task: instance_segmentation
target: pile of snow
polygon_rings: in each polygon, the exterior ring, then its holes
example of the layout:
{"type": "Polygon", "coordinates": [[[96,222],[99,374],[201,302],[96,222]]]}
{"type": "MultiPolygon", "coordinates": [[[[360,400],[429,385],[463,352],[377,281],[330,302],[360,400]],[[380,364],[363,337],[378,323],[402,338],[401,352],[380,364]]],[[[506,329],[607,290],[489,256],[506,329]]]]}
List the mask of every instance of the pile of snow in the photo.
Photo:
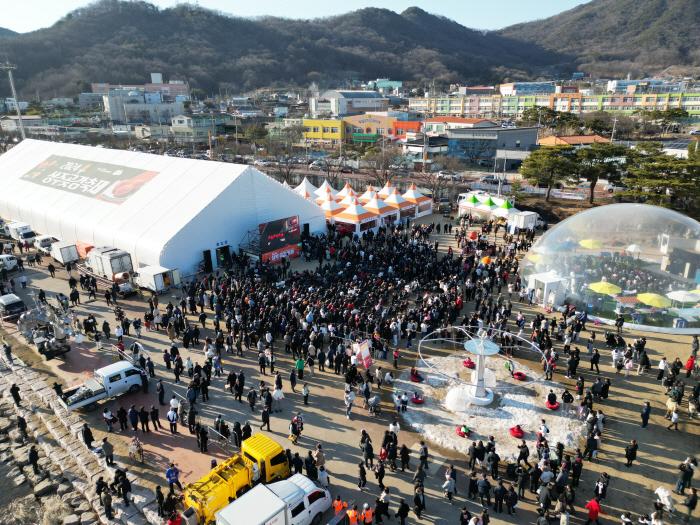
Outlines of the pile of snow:
{"type": "Polygon", "coordinates": [[[409,402],[408,411],[402,414],[407,424],[437,445],[465,453],[472,441],[486,440],[492,435],[496,438],[498,452],[503,461],[515,461],[520,453],[516,446],[521,442],[509,434],[509,428],[519,425],[525,430],[524,438],[531,444],[536,438],[541,419],[545,419],[550,432],[548,436],[550,443],[562,442],[566,450],[576,450],[584,434],[585,424],[578,420],[575,402],[571,408],[571,413],[565,414],[562,410],[552,411],[545,407],[546,396],[551,388],[559,399],[564,388],[555,381],[528,383],[532,379],[542,375],[518,364],[516,369],[526,374],[528,381],[521,383],[513,379],[505,368],[505,360],[495,357],[487,357],[486,368],[492,372],[496,380],[496,401],[489,407],[471,405],[467,393],[467,385],[449,378],[457,378],[470,383],[472,370],[465,368],[462,363],[464,357],[455,355],[447,358],[431,358],[427,360],[430,365],[437,367],[447,378],[436,375],[427,367],[417,367],[421,375],[427,378],[427,383],[415,383],[410,381],[409,372],[405,371],[397,378],[394,387],[401,392],[406,391],[410,394],[416,390],[426,398],[421,406],[409,402]],[[457,427],[464,423],[472,432],[469,438],[462,438],[456,434],[457,427]]]}

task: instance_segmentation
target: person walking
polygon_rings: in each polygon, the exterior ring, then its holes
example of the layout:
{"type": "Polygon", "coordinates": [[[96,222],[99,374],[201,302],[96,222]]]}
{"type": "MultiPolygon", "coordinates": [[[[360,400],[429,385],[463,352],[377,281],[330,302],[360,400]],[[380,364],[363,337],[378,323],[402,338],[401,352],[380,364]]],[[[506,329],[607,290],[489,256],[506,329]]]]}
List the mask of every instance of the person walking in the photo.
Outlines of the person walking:
{"type": "Polygon", "coordinates": [[[350,415],[353,404],[355,399],[355,395],[353,391],[351,389],[350,391],[344,393],[344,400],[346,408],[346,415],[347,419],[350,419],[350,415]]]}
{"type": "Polygon", "coordinates": [[[651,408],[649,401],[645,402],[641,412],[641,416],[642,422],[641,428],[646,429],[647,427],[650,416],[651,408]]]}
{"type": "Polygon", "coordinates": [[[632,439],[629,444],[625,449],[625,456],[627,461],[626,465],[628,468],[631,467],[633,462],[636,458],[638,447],[636,440],[632,439]]]}
{"type": "Polygon", "coordinates": [[[269,410],[270,410],[268,405],[265,405],[262,412],[262,424],[260,428],[262,430],[264,430],[264,427],[267,426],[267,431],[271,431],[270,426],[270,414],[269,410]]]}
{"type": "Polygon", "coordinates": [[[405,521],[408,516],[410,509],[409,505],[405,503],[404,499],[400,497],[399,502],[399,506],[395,515],[396,518],[399,518],[399,525],[405,525],[405,521]]]}
{"type": "Polygon", "coordinates": [[[478,495],[480,499],[482,507],[490,507],[491,502],[490,499],[490,495],[491,485],[488,481],[485,473],[482,473],[482,477],[477,482],[478,495]],[[484,499],[486,499],[486,504],[484,504],[484,499]]]}
{"type": "Polygon", "coordinates": [[[672,427],[676,427],[674,429],[675,431],[679,431],[678,424],[680,419],[678,409],[674,409],[671,415],[671,423],[667,428],[670,432],[672,427]]]}
{"type": "Polygon", "coordinates": [[[358,490],[363,491],[367,481],[366,474],[365,464],[362,460],[358,465],[358,490]]]}
{"type": "Polygon", "coordinates": [[[685,523],[689,523],[692,513],[697,506],[698,499],[697,492],[695,488],[690,488],[691,493],[681,504],[687,507],[686,518],[684,521],[685,523]]]}
{"type": "Polygon", "coordinates": [[[600,497],[596,496],[595,498],[589,501],[585,508],[589,509],[588,518],[585,525],[589,525],[591,522],[595,522],[596,525],[600,525],[599,518],[598,520],[599,514],[607,514],[600,506],[600,497]]]}

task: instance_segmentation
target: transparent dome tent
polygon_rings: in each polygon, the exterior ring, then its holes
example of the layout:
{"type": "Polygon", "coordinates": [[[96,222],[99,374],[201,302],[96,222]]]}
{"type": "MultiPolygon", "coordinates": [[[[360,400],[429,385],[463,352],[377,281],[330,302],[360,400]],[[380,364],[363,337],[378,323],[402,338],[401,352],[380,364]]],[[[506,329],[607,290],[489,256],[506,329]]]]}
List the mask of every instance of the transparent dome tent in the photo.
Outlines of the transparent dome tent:
{"type": "Polygon", "coordinates": [[[614,319],[621,313],[626,322],[662,327],[700,328],[700,223],[673,210],[644,204],[614,204],[595,208],[577,214],[554,226],[537,240],[523,260],[520,271],[523,285],[534,290],[533,302],[545,307],[559,308],[573,305],[601,318],[614,319]]]}

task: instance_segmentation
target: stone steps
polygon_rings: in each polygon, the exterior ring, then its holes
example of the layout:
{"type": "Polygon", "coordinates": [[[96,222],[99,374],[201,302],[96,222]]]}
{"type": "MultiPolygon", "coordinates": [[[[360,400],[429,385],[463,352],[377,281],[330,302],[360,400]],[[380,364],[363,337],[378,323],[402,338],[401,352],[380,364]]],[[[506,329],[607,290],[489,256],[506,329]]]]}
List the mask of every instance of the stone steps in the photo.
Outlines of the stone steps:
{"type": "Polygon", "coordinates": [[[60,404],[54,391],[34,372],[26,368],[16,357],[12,366],[1,356],[0,364],[0,433],[3,429],[9,430],[8,439],[0,443],[0,461],[17,461],[17,472],[13,471],[15,482],[32,482],[36,496],[57,493],[74,507],[74,514],[64,520],[64,525],[93,525],[98,521],[105,525],[164,525],[166,521],[158,516],[154,492],[142,486],[132,471],[128,473],[133,490],[129,497],[132,504],[127,508],[121,498],[113,497],[114,519],[108,520],[93,486],[101,475],[106,481],[112,482],[113,470],[107,466],[103,455],[98,456],[86,447],[79,434],[84,424],[77,415],[69,412],[60,404]],[[42,457],[39,463],[42,472],[37,478],[28,462],[28,448],[14,442],[18,437],[21,442],[22,437],[15,427],[17,416],[23,416],[27,422],[28,434],[33,437],[42,457]],[[13,383],[20,387],[21,404],[15,405],[9,390],[13,383]]]}

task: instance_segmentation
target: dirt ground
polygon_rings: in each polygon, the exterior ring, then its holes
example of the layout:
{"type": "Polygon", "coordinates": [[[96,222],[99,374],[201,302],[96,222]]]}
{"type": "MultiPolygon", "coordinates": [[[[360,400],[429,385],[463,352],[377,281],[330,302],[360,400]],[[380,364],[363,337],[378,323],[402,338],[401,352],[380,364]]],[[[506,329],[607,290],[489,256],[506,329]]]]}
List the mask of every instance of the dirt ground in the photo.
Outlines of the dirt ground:
{"type": "MultiPolygon", "coordinates": [[[[601,472],[606,471],[612,479],[603,507],[608,513],[603,522],[616,521],[622,512],[651,513],[654,490],[659,486],[674,488],[678,464],[697,450],[698,423],[682,412],[679,432],[668,432],[666,426],[663,389],[654,377],[631,375],[627,380],[613,372],[609,353],[601,342],[603,329],[587,325],[597,333],[601,355],[600,376],[613,381],[609,399],[593,406],[603,410],[607,419],[602,448],[597,459],[586,463],[577,495],[577,510],[593,496],[593,486],[601,472]],[[638,459],[631,469],[625,468],[624,449],[631,439],[639,441],[638,459]],[[653,409],[648,431],[641,429],[639,413],[645,400],[651,401],[653,409]]],[[[356,467],[361,458],[358,442],[361,427],[370,433],[378,450],[382,435],[395,417],[389,388],[375,389],[382,399],[383,414],[374,419],[358,406],[354,407],[350,421],[344,415],[342,378],[328,371],[320,372],[299,382],[297,393],[289,392],[288,376],[293,363],[276,344],[279,369],[283,371],[285,397],[282,414],[272,414],[270,435],[285,447],[304,456],[320,442],[324,447],[333,495],[338,494],[345,500],[373,503],[380,492],[373,475],[368,473],[368,486],[363,493],[357,490],[356,467]],[[296,447],[287,441],[287,425],[297,411],[303,411],[306,422],[304,435],[296,447]],[[304,406],[299,391],[305,380],[312,391],[308,406],[304,406]]],[[[482,510],[476,501],[466,501],[467,465],[466,452],[469,442],[465,441],[463,452],[444,450],[430,444],[431,463],[427,480],[427,511],[419,522],[411,512],[408,523],[456,524],[459,509],[463,504],[473,513],[482,510]],[[441,489],[445,467],[450,462],[458,468],[458,494],[454,507],[445,502],[441,489]]],[[[180,426],[181,435],[172,436],[168,430],[138,436],[145,442],[146,460],[143,475],[147,485],[165,485],[164,472],[169,461],[175,461],[182,471],[182,482],[194,481],[207,472],[212,458],[223,459],[225,454],[212,445],[209,454],[198,453],[194,438],[180,426]]],[[[50,384],[59,379],[66,383],[81,377],[88,371],[112,362],[108,351],[97,352],[94,343],[87,340],[81,345],[76,345],[64,361],[45,362],[33,349],[14,343],[13,350],[33,368],[46,375],[50,384]]],[[[225,375],[212,381],[211,402],[197,405],[202,421],[211,424],[219,413],[230,423],[250,421],[255,432],[259,432],[260,404],[252,414],[247,405],[235,403],[232,396],[223,390],[225,375]]],[[[647,349],[654,366],[664,354],[670,361],[679,356],[684,363],[690,352],[690,337],[638,333],[625,328],[623,334],[629,340],[645,335],[648,341],[647,349]]],[[[148,394],[129,395],[100,405],[95,413],[79,413],[92,426],[97,440],[106,435],[100,412],[105,405],[114,412],[120,404],[150,407],[158,402],[153,379],[148,394]]],[[[184,384],[174,385],[172,374],[164,368],[160,353],[169,346],[163,332],[144,332],[142,341],[156,363],[156,378],[162,378],[166,386],[166,402],[172,391],[184,396],[184,384]]],[[[28,301],[27,292],[41,287],[49,293],[68,290],[65,271],[57,272],[57,279],[51,279],[43,267],[28,270],[29,288],[19,292],[28,301]]],[[[271,375],[263,377],[258,370],[256,357],[251,352],[242,359],[224,355],[224,370],[245,370],[248,385],[258,386],[259,380],[272,381],[271,375]]],[[[384,480],[393,495],[391,510],[396,512],[397,497],[404,497],[412,507],[411,474],[399,472],[387,474],[384,480]]],[[[490,512],[494,523],[534,523],[537,517],[531,494],[527,493],[515,517],[490,512]]],[[[100,323],[106,318],[114,329],[114,315],[101,298],[77,307],[80,320],[92,311],[100,323]]],[[[415,469],[420,433],[407,430],[408,426],[400,417],[402,428],[398,442],[413,448],[411,467],[415,469]]],[[[134,298],[120,303],[131,317],[142,316],[147,306],[144,301],[134,298]]],[[[400,368],[411,367],[416,361],[416,343],[411,350],[404,350],[406,341],[400,341],[401,353],[400,368]]],[[[119,455],[124,453],[133,431],[117,432],[112,434],[119,455]]],[[[543,310],[514,303],[514,313],[521,309],[528,321],[543,310]]],[[[579,369],[589,386],[596,376],[588,370],[588,357],[584,355],[579,369]]],[[[563,378],[565,364],[561,362],[554,379],[572,390],[574,381],[563,378]]],[[[440,252],[455,244],[452,236],[442,234],[431,237],[440,240],[440,252]]],[[[531,360],[531,353],[515,356],[530,368],[538,369],[540,362],[531,360]]],[[[181,351],[184,359],[190,354],[195,362],[203,358],[200,350],[181,351]]],[[[487,439],[489,429],[475,429],[474,439],[487,439]]],[[[579,510],[571,523],[582,524],[586,514],[579,510]]],[[[420,222],[445,221],[440,215],[424,217],[420,222]]],[[[453,351],[447,347],[433,350],[432,355],[445,355],[453,351]]],[[[295,260],[292,269],[305,269],[314,267],[295,260]]],[[[209,321],[200,339],[213,334],[209,321]]],[[[174,293],[161,296],[161,303],[174,300],[174,293]]],[[[695,379],[688,379],[686,392],[695,385],[695,379]]],[[[376,364],[388,370],[392,361],[376,364]]],[[[462,313],[472,311],[473,305],[468,303],[462,313]]],[[[673,523],[680,522],[679,516],[667,520],[673,523]]],[[[7,332],[12,335],[15,327],[7,326],[7,332]]],[[[126,337],[126,346],[130,345],[132,337],[126,337]]],[[[161,420],[165,420],[165,411],[161,409],[161,420]]]]}

